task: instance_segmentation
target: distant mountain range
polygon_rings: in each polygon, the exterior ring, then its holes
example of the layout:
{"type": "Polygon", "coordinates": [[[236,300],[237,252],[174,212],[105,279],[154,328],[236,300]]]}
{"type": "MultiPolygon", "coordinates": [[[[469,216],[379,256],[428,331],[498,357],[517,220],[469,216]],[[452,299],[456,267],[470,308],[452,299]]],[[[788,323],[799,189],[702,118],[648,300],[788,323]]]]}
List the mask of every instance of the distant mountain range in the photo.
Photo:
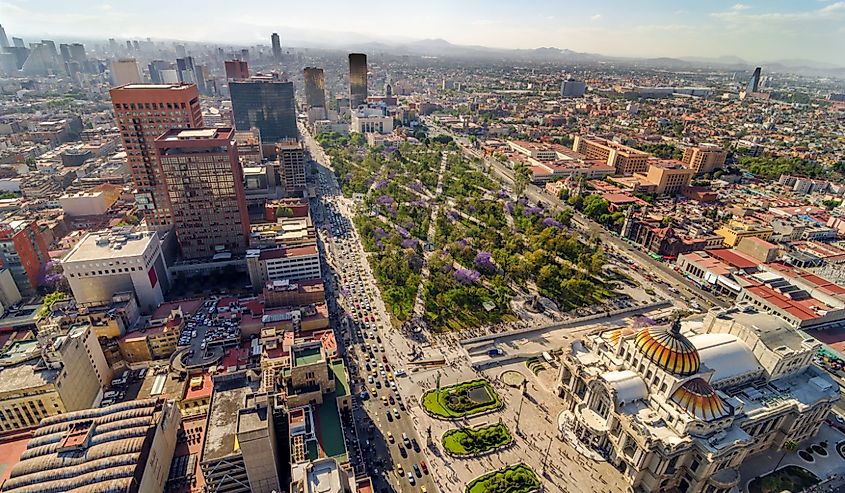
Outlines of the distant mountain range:
{"type": "MultiPolygon", "coordinates": [[[[342,48],[370,53],[385,53],[397,55],[405,55],[465,58],[494,58],[502,60],[510,59],[532,61],[547,61],[557,63],[624,63],[662,68],[687,69],[707,67],[731,70],[750,70],[757,66],[763,67],[765,72],[784,72],[841,77],[845,77],[845,67],[811,60],[799,59],[790,59],[763,61],[748,61],[736,56],[706,57],[623,57],[580,52],[552,47],[543,47],[532,49],[512,49],[496,48],[474,45],[457,45],[443,39],[432,39],[391,41],[363,41],[348,43],[342,46],[319,43],[325,48],[342,48]]],[[[303,41],[302,46],[312,45],[303,41]]]]}

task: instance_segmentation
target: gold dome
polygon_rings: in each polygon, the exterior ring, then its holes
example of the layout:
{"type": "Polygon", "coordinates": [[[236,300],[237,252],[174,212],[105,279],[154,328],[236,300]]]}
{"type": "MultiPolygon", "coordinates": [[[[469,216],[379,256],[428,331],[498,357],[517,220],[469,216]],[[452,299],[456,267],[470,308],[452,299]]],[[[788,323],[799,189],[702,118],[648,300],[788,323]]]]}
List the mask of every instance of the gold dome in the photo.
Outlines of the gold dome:
{"type": "Polygon", "coordinates": [[[635,340],[636,347],[652,362],[656,364],[666,371],[681,376],[688,376],[697,373],[700,367],[700,358],[696,348],[685,336],[680,333],[680,321],[676,320],[670,327],[653,327],[641,329],[637,334],[635,340]]]}
{"type": "Polygon", "coordinates": [[[700,378],[693,378],[680,386],[671,395],[670,400],[699,420],[707,421],[711,421],[729,416],[733,413],[731,406],[721,399],[709,383],[700,378]]]}

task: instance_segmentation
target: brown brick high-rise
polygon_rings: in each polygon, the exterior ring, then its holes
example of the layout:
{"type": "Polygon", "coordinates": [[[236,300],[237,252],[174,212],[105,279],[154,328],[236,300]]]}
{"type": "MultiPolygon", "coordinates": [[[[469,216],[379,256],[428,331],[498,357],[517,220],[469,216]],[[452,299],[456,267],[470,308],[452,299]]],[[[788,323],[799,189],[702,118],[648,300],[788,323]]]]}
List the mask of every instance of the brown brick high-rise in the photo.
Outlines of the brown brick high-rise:
{"type": "Polygon", "coordinates": [[[159,174],[154,142],[156,138],[172,128],[188,129],[202,127],[203,123],[197,86],[193,84],[130,84],[110,90],[115,116],[127,155],[127,160],[136,190],[136,203],[139,211],[143,213],[149,229],[159,231],[169,229],[173,222],[162,178],[159,174]]]}
{"type": "Polygon", "coordinates": [[[248,245],[250,229],[244,189],[242,169],[238,159],[233,129],[220,127],[185,130],[172,129],[155,140],[161,172],[165,181],[174,222],[174,229],[183,257],[187,259],[207,258],[223,252],[229,252],[237,255],[244,254],[248,245]]]}

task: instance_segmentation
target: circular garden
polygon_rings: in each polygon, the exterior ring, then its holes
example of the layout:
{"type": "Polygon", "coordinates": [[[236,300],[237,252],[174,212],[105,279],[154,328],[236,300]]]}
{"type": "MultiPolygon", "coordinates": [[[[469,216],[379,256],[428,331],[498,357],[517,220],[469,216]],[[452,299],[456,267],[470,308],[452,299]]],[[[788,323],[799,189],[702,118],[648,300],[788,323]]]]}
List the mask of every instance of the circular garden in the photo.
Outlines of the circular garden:
{"type": "Polygon", "coordinates": [[[488,381],[484,379],[478,379],[428,391],[421,397],[421,404],[425,411],[434,417],[442,419],[456,419],[498,409],[502,406],[502,401],[488,381]]]}

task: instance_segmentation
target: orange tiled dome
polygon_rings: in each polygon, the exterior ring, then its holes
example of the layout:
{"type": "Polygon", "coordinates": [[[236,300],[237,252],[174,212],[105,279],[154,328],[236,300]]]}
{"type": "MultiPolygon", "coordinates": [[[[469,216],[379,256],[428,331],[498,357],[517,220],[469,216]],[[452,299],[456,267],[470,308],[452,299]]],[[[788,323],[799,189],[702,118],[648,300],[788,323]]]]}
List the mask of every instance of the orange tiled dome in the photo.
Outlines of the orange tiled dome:
{"type": "Polygon", "coordinates": [[[684,336],[680,332],[680,322],[676,320],[670,327],[653,327],[641,329],[637,334],[635,340],[636,347],[651,361],[670,373],[682,376],[689,376],[698,372],[700,365],[700,357],[694,345],[684,336]]]}
{"type": "Polygon", "coordinates": [[[731,415],[732,411],[731,406],[723,401],[708,382],[700,378],[693,378],[683,384],[673,392],[670,398],[673,402],[693,416],[698,419],[706,421],[711,421],[731,415]]]}

